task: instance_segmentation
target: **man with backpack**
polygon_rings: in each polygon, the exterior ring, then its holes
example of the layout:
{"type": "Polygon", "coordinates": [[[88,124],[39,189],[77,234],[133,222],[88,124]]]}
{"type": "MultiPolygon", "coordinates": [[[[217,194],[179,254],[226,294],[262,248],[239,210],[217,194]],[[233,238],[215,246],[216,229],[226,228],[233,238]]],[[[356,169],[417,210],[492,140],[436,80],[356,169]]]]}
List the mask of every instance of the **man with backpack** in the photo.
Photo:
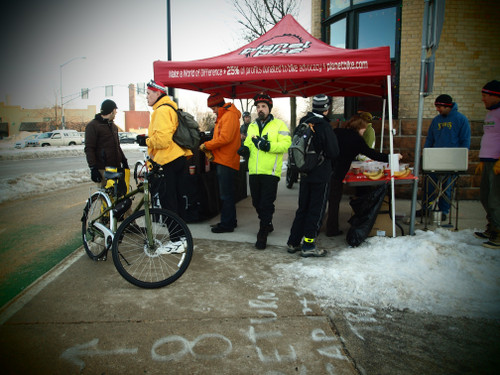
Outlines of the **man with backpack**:
{"type": "Polygon", "coordinates": [[[326,255],[326,250],[316,248],[316,237],[320,230],[329,194],[329,184],[332,171],[332,161],[336,159],[339,153],[339,148],[336,137],[330,124],[326,117],[329,109],[330,101],[325,94],[313,96],[312,112],[308,112],[301,120],[294,135],[292,143],[297,143],[299,138],[306,140],[303,151],[311,156],[307,173],[301,172],[298,203],[298,208],[292,225],[287,243],[289,253],[300,251],[302,257],[320,257],[326,255]],[[307,127],[307,131],[301,132],[303,127],[307,127]]]}
{"type": "Polygon", "coordinates": [[[254,103],[256,107],[258,117],[248,126],[247,137],[238,153],[248,159],[249,179],[249,185],[252,199],[252,203],[256,210],[260,221],[260,225],[255,246],[259,251],[266,248],[268,234],[274,230],[272,219],[275,208],[274,204],[277,194],[278,184],[281,177],[283,155],[288,149],[291,143],[291,139],[289,129],[283,121],[275,118],[271,113],[273,102],[269,95],[261,93],[254,96],[254,103]]]}
{"type": "Polygon", "coordinates": [[[235,186],[236,174],[240,167],[240,157],[237,152],[241,145],[241,141],[239,129],[239,120],[241,113],[232,103],[225,103],[224,99],[220,93],[212,93],[207,100],[207,105],[217,116],[212,139],[200,145],[200,150],[204,152],[208,150],[212,152],[216,166],[216,170],[219,186],[219,191],[221,202],[221,215],[220,222],[212,227],[211,232],[218,233],[233,232],[237,225],[235,198],[235,186]]]}
{"type": "Polygon", "coordinates": [[[148,130],[148,137],[139,135],[137,139],[139,146],[148,146],[148,153],[153,161],[162,166],[163,171],[162,176],[151,181],[150,187],[151,197],[157,196],[162,208],[170,210],[178,214],[179,216],[184,217],[183,192],[183,184],[187,177],[187,157],[192,156],[192,152],[188,149],[182,147],[173,141],[173,136],[179,124],[177,113],[176,114],[177,105],[167,94],[167,88],[152,80],[147,84],[147,97],[148,105],[154,108],[148,130]]]}

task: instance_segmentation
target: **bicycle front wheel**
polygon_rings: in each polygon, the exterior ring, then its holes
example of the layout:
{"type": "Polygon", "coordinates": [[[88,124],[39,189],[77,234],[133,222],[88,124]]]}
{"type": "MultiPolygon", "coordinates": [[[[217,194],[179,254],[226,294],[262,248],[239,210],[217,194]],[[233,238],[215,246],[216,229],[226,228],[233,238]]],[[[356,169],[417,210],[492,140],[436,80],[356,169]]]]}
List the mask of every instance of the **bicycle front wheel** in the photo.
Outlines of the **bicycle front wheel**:
{"type": "Polygon", "coordinates": [[[177,280],[186,270],[191,260],[193,253],[193,241],[191,233],[186,223],[174,213],[168,210],[151,208],[149,212],[149,221],[152,227],[153,243],[148,243],[145,212],[144,210],[134,213],[122,223],[115,234],[112,246],[113,261],[119,273],[129,282],[139,287],[148,289],[159,288],[170,284],[177,280]]]}
{"type": "Polygon", "coordinates": [[[87,202],[82,218],[82,238],[84,247],[87,254],[92,260],[102,259],[105,254],[112,244],[112,237],[105,235],[104,227],[109,227],[109,213],[101,215],[108,206],[107,201],[101,193],[93,193],[87,202]]]}

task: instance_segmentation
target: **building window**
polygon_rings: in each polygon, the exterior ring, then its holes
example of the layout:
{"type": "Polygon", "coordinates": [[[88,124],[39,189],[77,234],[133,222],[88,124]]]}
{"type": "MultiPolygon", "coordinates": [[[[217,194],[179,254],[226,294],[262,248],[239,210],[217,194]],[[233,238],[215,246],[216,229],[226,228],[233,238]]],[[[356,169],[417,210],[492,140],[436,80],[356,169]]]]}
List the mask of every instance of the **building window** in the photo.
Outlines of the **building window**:
{"type": "MultiPolygon", "coordinates": [[[[324,0],[322,4],[322,14],[329,15],[322,21],[322,30],[323,40],[333,46],[343,48],[355,49],[385,46],[390,46],[393,114],[396,119],[397,115],[399,88],[399,53],[401,6],[401,0],[324,0]]],[[[377,116],[382,115],[382,99],[365,97],[350,97],[344,99],[344,115],[348,118],[360,110],[368,111],[377,116]]]]}

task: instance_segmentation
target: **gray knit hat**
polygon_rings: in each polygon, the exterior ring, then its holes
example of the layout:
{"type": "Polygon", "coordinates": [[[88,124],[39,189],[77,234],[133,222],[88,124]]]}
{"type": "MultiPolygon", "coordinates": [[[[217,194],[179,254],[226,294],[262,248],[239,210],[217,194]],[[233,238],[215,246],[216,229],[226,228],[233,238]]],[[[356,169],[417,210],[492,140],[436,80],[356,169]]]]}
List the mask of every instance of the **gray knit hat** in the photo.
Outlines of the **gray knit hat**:
{"type": "Polygon", "coordinates": [[[329,99],[325,94],[321,94],[313,97],[313,101],[312,108],[313,112],[322,113],[327,110],[329,109],[330,100],[329,99]]]}

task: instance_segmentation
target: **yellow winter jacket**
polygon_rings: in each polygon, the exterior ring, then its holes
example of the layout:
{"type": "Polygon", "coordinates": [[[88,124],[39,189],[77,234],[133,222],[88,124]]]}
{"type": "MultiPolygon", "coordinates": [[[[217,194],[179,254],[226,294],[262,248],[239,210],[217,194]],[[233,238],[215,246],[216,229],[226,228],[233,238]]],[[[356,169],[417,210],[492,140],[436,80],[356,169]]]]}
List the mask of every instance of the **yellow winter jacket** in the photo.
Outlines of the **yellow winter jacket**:
{"type": "Polygon", "coordinates": [[[259,134],[259,127],[255,121],[249,125],[244,145],[248,147],[250,151],[250,155],[248,164],[249,174],[259,174],[272,175],[281,178],[282,165],[283,159],[283,154],[286,153],[291,144],[291,138],[289,129],[283,121],[278,119],[273,118],[264,127],[261,134],[259,134]],[[270,151],[266,152],[256,148],[252,140],[252,136],[259,136],[263,137],[267,135],[267,139],[270,143],[270,151]]]}
{"type": "Polygon", "coordinates": [[[171,100],[169,96],[164,96],[153,105],[153,111],[149,125],[148,136],[146,143],[148,147],[148,153],[155,162],[161,165],[166,164],[182,156],[192,156],[192,152],[188,149],[184,149],[175,143],[172,138],[178,126],[178,120],[176,112],[170,106],[166,105],[168,103],[177,109],[177,104],[171,100]]]}

